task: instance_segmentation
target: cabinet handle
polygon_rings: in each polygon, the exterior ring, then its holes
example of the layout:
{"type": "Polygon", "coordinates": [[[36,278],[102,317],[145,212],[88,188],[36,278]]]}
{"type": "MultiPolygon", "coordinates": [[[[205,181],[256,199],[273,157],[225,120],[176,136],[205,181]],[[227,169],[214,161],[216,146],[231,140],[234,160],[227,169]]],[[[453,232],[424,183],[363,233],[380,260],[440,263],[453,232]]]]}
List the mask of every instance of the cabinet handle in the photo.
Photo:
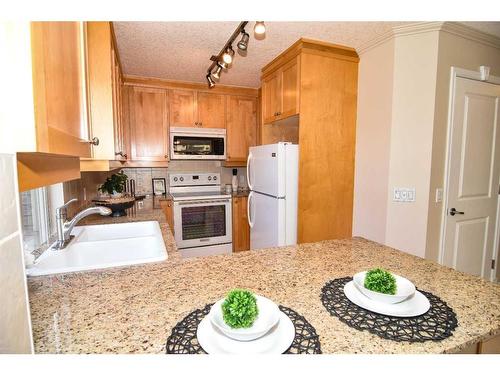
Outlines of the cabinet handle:
{"type": "Polygon", "coordinates": [[[168,159],[168,155],[166,153],[164,156],[165,159],[168,159]]]}
{"type": "Polygon", "coordinates": [[[92,140],[86,141],[88,143],[92,145],[97,146],[99,145],[99,138],[97,137],[93,137],[92,140]]]}
{"type": "Polygon", "coordinates": [[[201,122],[200,121],[199,126],[203,126],[203,123],[201,122]]]}
{"type": "Polygon", "coordinates": [[[115,156],[119,156],[117,155],[121,156],[121,157],[126,159],[127,158],[127,154],[125,154],[121,151],[119,152],[115,152],[115,156]]]}
{"type": "Polygon", "coordinates": [[[198,122],[195,122],[195,126],[198,126],[198,122]]]}

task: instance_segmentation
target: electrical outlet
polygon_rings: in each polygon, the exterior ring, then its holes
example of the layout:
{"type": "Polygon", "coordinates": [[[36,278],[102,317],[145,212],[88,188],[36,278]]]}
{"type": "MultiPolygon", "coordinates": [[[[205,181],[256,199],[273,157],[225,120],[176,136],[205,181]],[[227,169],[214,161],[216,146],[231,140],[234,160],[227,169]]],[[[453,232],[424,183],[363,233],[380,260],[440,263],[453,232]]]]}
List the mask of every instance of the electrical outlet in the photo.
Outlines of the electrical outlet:
{"type": "Polygon", "coordinates": [[[416,199],[416,189],[414,188],[394,188],[393,193],[393,201],[398,202],[414,202],[416,199]]]}

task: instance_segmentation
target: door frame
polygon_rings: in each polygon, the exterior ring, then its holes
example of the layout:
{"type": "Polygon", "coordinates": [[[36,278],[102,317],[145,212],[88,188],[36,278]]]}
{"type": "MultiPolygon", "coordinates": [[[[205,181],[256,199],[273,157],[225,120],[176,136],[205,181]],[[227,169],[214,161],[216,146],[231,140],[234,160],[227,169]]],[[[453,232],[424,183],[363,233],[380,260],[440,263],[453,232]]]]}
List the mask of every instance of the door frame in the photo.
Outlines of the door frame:
{"type": "MultiPolygon", "coordinates": [[[[453,115],[453,107],[455,99],[455,90],[457,78],[464,78],[482,82],[500,85],[500,77],[489,75],[488,79],[482,81],[480,72],[465,69],[452,66],[450,70],[450,82],[447,127],[446,146],[445,157],[445,165],[443,189],[443,199],[442,204],[440,240],[439,245],[438,263],[443,265],[444,248],[445,244],[444,242],[446,226],[448,199],[448,189],[450,174],[451,152],[450,145],[452,133],[453,115]]],[[[495,260],[495,268],[490,271],[490,281],[495,281],[496,277],[496,272],[499,266],[498,258],[500,235],[500,199],[497,199],[497,211],[495,227],[493,257],[495,260]]]]}

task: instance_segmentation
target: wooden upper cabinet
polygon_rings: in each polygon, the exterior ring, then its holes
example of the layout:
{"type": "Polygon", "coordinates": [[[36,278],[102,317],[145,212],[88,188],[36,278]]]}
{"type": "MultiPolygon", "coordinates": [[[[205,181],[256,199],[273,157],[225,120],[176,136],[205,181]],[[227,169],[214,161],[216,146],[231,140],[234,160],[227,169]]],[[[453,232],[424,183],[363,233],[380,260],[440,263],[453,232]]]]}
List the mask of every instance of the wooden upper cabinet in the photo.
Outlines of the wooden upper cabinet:
{"type": "Polygon", "coordinates": [[[167,91],[163,89],[159,89],[139,87],[131,87],[129,90],[129,110],[131,154],[132,160],[155,161],[164,161],[168,159],[168,120],[167,97],[167,91]]]}
{"type": "Polygon", "coordinates": [[[32,22],[31,27],[33,80],[37,151],[51,153],[87,157],[91,156],[89,138],[88,117],[86,104],[85,55],[85,39],[84,24],[80,22],[32,22]]]}
{"type": "Polygon", "coordinates": [[[197,92],[197,125],[201,127],[216,128],[226,128],[225,119],[225,96],[216,94],[197,92]]]}
{"type": "Polygon", "coordinates": [[[280,110],[281,106],[281,85],[279,72],[275,73],[265,79],[264,80],[262,86],[262,107],[264,123],[268,123],[272,122],[276,120],[277,114],[280,110]]]}
{"type": "Polygon", "coordinates": [[[262,90],[263,123],[270,123],[299,114],[299,91],[300,87],[299,74],[299,57],[295,57],[263,79],[262,90]]]}
{"type": "Polygon", "coordinates": [[[256,119],[257,103],[257,98],[241,96],[232,96],[227,96],[226,139],[227,137],[227,161],[246,162],[248,154],[249,147],[257,145],[257,123],[256,119]]]}
{"type": "Polygon", "coordinates": [[[225,128],[225,95],[200,92],[193,90],[170,90],[169,97],[170,123],[170,127],[197,127],[220,128],[225,128]]]}
{"type": "Polygon", "coordinates": [[[298,114],[299,110],[299,95],[298,62],[298,57],[281,67],[281,109],[278,118],[284,118],[298,114]]]}
{"type": "Polygon", "coordinates": [[[169,95],[170,126],[175,127],[192,127],[196,126],[195,122],[197,122],[196,117],[196,92],[189,90],[170,90],[169,95]]]}

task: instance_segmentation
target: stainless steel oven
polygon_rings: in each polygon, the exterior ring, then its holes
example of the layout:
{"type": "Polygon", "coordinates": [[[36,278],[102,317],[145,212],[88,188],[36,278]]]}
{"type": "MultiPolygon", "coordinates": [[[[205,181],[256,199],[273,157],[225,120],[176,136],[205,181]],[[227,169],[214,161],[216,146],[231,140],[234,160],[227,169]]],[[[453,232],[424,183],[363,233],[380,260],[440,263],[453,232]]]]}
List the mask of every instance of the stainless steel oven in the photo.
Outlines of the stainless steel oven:
{"type": "Polygon", "coordinates": [[[196,159],[217,160],[226,160],[226,130],[213,128],[197,128],[175,127],[170,127],[170,160],[196,159]]]}
{"type": "Polygon", "coordinates": [[[179,249],[194,248],[209,246],[229,244],[231,245],[232,241],[232,227],[231,198],[215,199],[191,200],[174,201],[174,228],[176,244],[179,249]]]}

